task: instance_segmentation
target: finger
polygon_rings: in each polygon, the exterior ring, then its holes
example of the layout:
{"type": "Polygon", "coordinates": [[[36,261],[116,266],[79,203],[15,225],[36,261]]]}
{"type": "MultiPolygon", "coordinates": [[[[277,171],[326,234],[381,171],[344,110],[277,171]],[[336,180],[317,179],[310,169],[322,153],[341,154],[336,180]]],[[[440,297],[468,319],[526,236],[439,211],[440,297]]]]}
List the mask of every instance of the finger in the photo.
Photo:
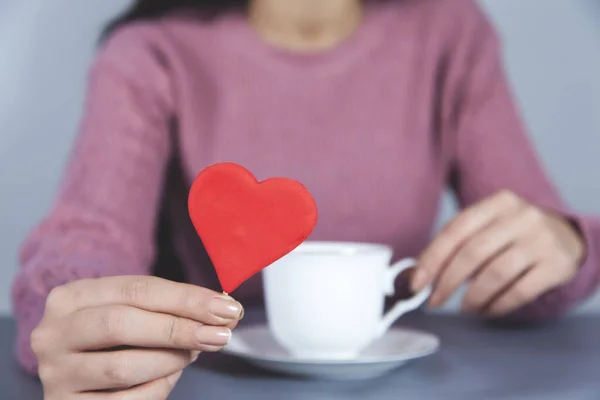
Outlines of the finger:
{"type": "Polygon", "coordinates": [[[477,275],[470,284],[463,299],[462,305],[462,309],[467,312],[475,312],[484,310],[493,300],[497,298],[520,277],[524,274],[535,264],[537,257],[534,251],[529,250],[522,245],[517,245],[509,248],[490,261],[477,275]]]}
{"type": "Polygon", "coordinates": [[[451,257],[445,268],[440,271],[440,275],[430,301],[430,305],[437,306],[442,304],[464,283],[489,261],[516,241],[525,237],[531,228],[523,208],[517,211],[496,220],[469,238],[465,242],[451,257]]]}
{"type": "Polygon", "coordinates": [[[143,384],[136,387],[116,392],[108,393],[104,392],[96,393],[84,393],[77,397],[78,400],[167,400],[170,394],[181,376],[183,371],[177,371],[177,372],[167,377],[158,379],[154,381],[143,384]]]}
{"type": "Polygon", "coordinates": [[[236,328],[239,322],[239,321],[236,320],[230,323],[225,326],[232,330],[236,328]]]}
{"type": "Polygon", "coordinates": [[[64,325],[64,345],[72,351],[84,351],[104,349],[120,346],[128,346],[150,348],[170,348],[209,351],[211,346],[223,346],[228,343],[231,337],[231,329],[224,326],[205,325],[193,320],[168,314],[155,313],[132,307],[115,305],[103,307],[90,308],[79,311],[67,319],[64,325]]]}
{"type": "Polygon", "coordinates": [[[544,293],[560,284],[561,280],[552,273],[552,267],[544,266],[543,263],[538,263],[519,279],[500,296],[490,304],[489,308],[486,310],[486,314],[494,317],[506,315],[532,302],[544,293]]]}
{"type": "Polygon", "coordinates": [[[70,383],[77,392],[120,389],[125,389],[166,377],[183,369],[193,361],[190,351],[167,349],[128,349],[116,351],[81,353],[71,356],[67,368],[70,383]]]}
{"type": "Polygon", "coordinates": [[[64,315],[87,308],[109,305],[127,305],[150,311],[175,315],[211,325],[227,325],[239,318],[243,309],[240,303],[230,297],[199,286],[174,282],[151,276],[115,276],[89,280],[77,281],[55,289],[48,297],[47,305],[50,309],[46,312],[64,315]]]}
{"type": "Polygon", "coordinates": [[[464,241],[499,217],[521,206],[522,202],[518,197],[510,192],[502,192],[483,200],[460,213],[456,218],[443,229],[423,252],[420,257],[411,284],[413,291],[419,291],[437,279],[443,267],[449,258],[454,254],[464,241]]]}

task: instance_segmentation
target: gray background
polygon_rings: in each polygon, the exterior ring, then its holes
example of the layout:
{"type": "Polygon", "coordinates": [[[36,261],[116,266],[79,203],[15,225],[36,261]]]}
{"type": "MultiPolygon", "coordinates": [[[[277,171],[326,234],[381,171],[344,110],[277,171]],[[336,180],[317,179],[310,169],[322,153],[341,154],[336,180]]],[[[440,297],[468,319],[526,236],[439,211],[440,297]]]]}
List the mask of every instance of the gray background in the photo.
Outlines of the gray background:
{"type": "MultiPolygon", "coordinates": [[[[93,56],[98,32],[102,24],[130,2],[119,0],[85,1],[75,0],[0,0],[0,294],[0,314],[10,311],[9,288],[17,268],[16,258],[18,246],[28,231],[44,214],[50,206],[79,121],[84,93],[86,70],[93,56]]],[[[481,0],[505,39],[506,59],[511,79],[533,138],[549,171],[570,203],[581,212],[600,214],[600,179],[596,178],[599,169],[600,125],[600,2],[593,0],[481,0]]],[[[442,205],[440,223],[448,219],[454,211],[447,199],[442,205]]],[[[600,295],[581,310],[600,309],[600,295]]]]}

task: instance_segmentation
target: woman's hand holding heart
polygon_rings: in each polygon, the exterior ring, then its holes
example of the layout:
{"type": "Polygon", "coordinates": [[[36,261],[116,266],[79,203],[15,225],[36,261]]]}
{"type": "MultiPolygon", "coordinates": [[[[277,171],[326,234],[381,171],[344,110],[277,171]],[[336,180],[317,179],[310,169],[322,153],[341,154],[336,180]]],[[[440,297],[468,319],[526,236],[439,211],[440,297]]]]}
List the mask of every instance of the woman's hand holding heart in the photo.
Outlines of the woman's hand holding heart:
{"type": "Polygon", "coordinates": [[[412,280],[412,290],[418,290],[430,283],[434,283],[435,288],[430,301],[431,306],[441,306],[465,281],[469,283],[463,302],[463,310],[493,317],[506,315],[531,302],[544,293],[571,280],[577,271],[585,252],[584,243],[579,233],[571,223],[564,218],[542,210],[532,205],[510,192],[501,192],[465,210],[449,223],[423,252],[412,280]]]}
{"type": "Polygon", "coordinates": [[[149,276],[129,277],[116,276],[98,279],[77,281],[57,288],[49,294],[43,319],[31,335],[31,345],[39,361],[39,375],[44,387],[44,398],[48,400],[141,399],[166,399],[186,366],[193,362],[200,352],[220,350],[229,340],[231,332],[243,314],[241,305],[231,298],[201,287],[172,282],[149,276]]]}
{"type": "MultiPolygon", "coordinates": [[[[186,366],[193,362],[201,351],[219,351],[229,340],[233,329],[243,314],[242,306],[230,297],[201,287],[144,276],[134,277],[117,276],[98,279],[77,281],[57,288],[48,296],[44,317],[32,334],[31,346],[39,361],[39,372],[46,400],[141,399],[166,399],[186,366]]],[[[310,233],[316,224],[317,214],[316,204],[308,191],[299,183],[290,179],[276,178],[260,182],[245,168],[232,162],[211,165],[199,174],[190,190],[189,205],[190,216],[214,265],[224,291],[231,292],[247,279],[298,246],[310,233]]]]}

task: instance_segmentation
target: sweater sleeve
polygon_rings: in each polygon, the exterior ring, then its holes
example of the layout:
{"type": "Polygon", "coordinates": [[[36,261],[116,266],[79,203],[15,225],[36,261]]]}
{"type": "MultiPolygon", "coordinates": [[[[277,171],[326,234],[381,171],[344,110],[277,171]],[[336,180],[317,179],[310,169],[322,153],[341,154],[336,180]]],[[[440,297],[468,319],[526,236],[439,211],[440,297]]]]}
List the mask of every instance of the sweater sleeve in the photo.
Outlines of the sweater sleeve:
{"type": "Polygon", "coordinates": [[[600,246],[600,225],[596,219],[579,215],[569,209],[548,177],[525,131],[514,101],[503,67],[500,42],[490,23],[480,11],[472,4],[466,12],[461,34],[452,50],[452,60],[448,63],[447,80],[444,96],[444,129],[453,141],[453,163],[452,184],[461,207],[466,207],[502,189],[511,190],[533,204],[552,212],[565,216],[577,226],[585,238],[586,256],[573,280],[563,286],[553,289],[508,317],[509,321],[534,322],[562,315],[594,292],[600,279],[600,269],[598,253],[600,246]]]}
{"type": "Polygon", "coordinates": [[[123,28],[105,43],[91,69],[83,121],[56,202],[47,216],[36,226],[23,243],[20,254],[20,269],[12,288],[13,309],[17,322],[18,335],[16,349],[18,361],[29,373],[37,373],[37,361],[30,347],[30,333],[42,319],[47,295],[53,288],[74,280],[114,275],[149,274],[154,254],[154,228],[164,172],[171,149],[169,135],[172,101],[171,89],[167,72],[149,41],[145,40],[147,32],[138,28],[123,28]]]}

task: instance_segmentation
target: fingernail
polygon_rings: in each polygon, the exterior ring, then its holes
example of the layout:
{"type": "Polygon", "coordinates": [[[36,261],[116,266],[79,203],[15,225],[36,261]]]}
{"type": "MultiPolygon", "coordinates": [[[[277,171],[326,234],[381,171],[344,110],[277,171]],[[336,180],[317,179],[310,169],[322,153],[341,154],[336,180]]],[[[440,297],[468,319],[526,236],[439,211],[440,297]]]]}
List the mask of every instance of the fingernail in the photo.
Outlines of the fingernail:
{"type": "Polygon", "coordinates": [[[426,284],[427,277],[427,273],[424,271],[419,269],[415,271],[412,281],[412,291],[417,292],[423,289],[426,284]]]}
{"type": "Polygon", "coordinates": [[[184,371],[180,371],[167,377],[167,381],[170,386],[173,387],[174,387],[176,383],[177,383],[183,372],[184,371]]]}
{"type": "Polygon", "coordinates": [[[204,345],[215,346],[223,346],[227,344],[231,338],[232,333],[230,329],[225,327],[207,326],[201,326],[196,332],[196,337],[199,343],[204,345]]]}
{"type": "Polygon", "coordinates": [[[191,359],[191,363],[192,363],[196,362],[199,357],[200,353],[200,351],[192,351],[191,359]]]}
{"type": "Polygon", "coordinates": [[[223,296],[219,296],[212,299],[209,308],[210,312],[214,315],[220,318],[233,320],[239,318],[243,313],[243,308],[240,303],[234,300],[230,297],[223,296]]]}
{"type": "Polygon", "coordinates": [[[205,346],[201,346],[202,352],[217,352],[223,349],[224,346],[213,346],[203,345],[205,346]]]}

